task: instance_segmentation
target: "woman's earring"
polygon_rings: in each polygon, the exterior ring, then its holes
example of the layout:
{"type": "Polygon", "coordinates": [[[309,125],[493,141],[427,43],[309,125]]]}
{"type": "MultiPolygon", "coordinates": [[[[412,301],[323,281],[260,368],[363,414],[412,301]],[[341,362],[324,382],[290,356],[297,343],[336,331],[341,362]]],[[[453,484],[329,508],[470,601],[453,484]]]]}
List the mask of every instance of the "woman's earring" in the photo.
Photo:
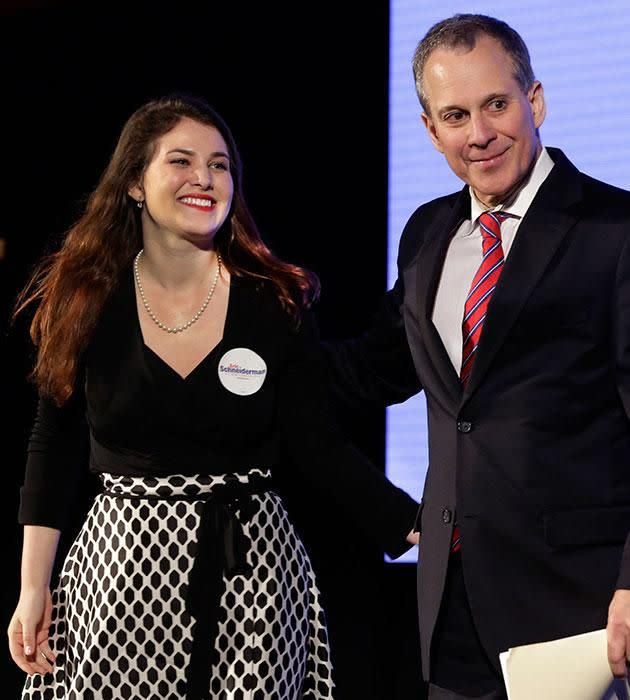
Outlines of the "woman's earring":
{"type": "Polygon", "coordinates": [[[143,202],[141,201],[137,201],[137,207],[140,209],[142,209],[143,205],[143,202]]]}

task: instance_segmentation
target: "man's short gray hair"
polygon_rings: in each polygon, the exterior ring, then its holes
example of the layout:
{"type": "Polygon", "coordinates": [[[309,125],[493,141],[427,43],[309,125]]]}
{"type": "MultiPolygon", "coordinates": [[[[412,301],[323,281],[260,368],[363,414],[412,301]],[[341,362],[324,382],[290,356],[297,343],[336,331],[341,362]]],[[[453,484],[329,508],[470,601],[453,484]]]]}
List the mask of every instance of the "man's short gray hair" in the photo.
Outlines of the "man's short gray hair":
{"type": "Polygon", "coordinates": [[[479,14],[457,14],[434,25],[419,43],[414,53],[412,65],[416,89],[422,108],[429,115],[428,98],[424,89],[423,74],[426,63],[432,52],[438,48],[454,49],[461,46],[472,50],[475,46],[477,38],[481,35],[487,35],[497,40],[513,61],[515,79],[524,93],[527,93],[535,79],[528,50],[521,36],[506,23],[495,18],[479,14]]]}

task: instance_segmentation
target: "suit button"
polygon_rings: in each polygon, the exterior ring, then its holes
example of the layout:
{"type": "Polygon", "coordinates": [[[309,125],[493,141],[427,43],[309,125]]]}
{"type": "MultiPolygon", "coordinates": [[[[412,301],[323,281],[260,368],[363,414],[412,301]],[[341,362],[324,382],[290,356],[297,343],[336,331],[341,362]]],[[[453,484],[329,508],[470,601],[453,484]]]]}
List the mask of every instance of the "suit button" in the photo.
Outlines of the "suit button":
{"type": "Polygon", "coordinates": [[[451,522],[452,518],[452,512],[449,508],[444,508],[442,512],[442,520],[444,524],[448,524],[451,522]]]}
{"type": "Polygon", "coordinates": [[[457,424],[457,428],[458,432],[463,433],[467,433],[471,432],[472,428],[473,427],[471,422],[467,421],[458,421],[457,424]]]}

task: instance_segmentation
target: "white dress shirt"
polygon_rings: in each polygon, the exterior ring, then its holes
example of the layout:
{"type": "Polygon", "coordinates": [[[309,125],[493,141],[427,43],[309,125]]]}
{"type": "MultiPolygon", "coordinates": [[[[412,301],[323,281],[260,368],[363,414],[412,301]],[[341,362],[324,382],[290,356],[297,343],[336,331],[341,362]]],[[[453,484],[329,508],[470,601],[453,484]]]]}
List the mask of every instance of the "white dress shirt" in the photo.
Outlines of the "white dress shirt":
{"type": "MultiPolygon", "coordinates": [[[[471,284],[482,260],[482,237],[478,220],[481,213],[489,210],[476,197],[470,187],[471,209],[470,218],[462,222],[452,239],[447,251],[436,295],[432,318],[450,359],[459,376],[462,359],[462,325],[465,301],[470,289],[471,284]]],[[[493,211],[503,211],[510,216],[501,225],[501,235],[504,255],[506,259],[516,236],[520,222],[525,215],[538,190],[555,165],[544,147],[528,178],[510,201],[496,206],[493,211]]]]}

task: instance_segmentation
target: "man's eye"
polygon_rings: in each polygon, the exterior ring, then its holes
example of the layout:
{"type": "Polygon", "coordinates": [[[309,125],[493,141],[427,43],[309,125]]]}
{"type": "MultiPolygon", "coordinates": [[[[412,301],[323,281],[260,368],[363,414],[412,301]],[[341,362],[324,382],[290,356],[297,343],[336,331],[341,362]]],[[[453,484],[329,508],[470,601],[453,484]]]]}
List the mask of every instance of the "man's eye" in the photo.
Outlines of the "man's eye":
{"type": "Polygon", "coordinates": [[[451,123],[456,122],[462,121],[464,118],[464,113],[460,111],[453,112],[445,114],[444,120],[451,123]]]}
{"type": "Polygon", "coordinates": [[[501,110],[505,108],[506,106],[506,101],[501,99],[497,100],[494,100],[491,104],[492,109],[497,110],[501,110]]]}

